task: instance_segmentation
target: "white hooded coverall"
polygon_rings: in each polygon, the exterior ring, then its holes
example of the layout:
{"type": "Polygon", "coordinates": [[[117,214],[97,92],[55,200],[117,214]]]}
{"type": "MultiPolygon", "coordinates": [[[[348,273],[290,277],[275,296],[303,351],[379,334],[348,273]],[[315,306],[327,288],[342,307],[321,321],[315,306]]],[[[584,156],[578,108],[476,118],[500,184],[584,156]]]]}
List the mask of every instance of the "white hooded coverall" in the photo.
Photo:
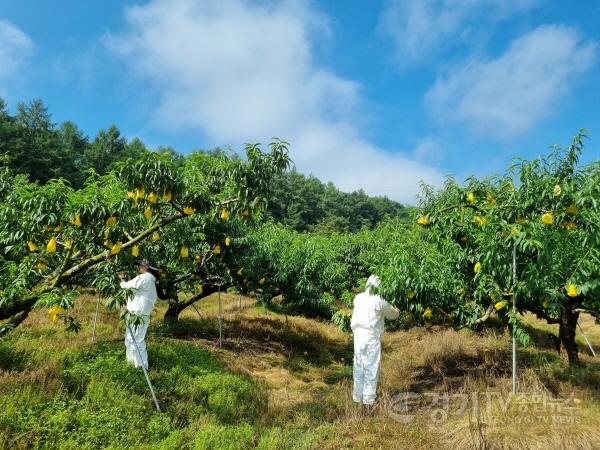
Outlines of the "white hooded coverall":
{"type": "Polygon", "coordinates": [[[381,338],[384,332],[384,318],[391,319],[397,319],[400,312],[378,295],[372,294],[370,287],[379,285],[379,279],[372,275],[367,283],[366,291],[357,295],[354,300],[354,307],[351,322],[351,326],[354,336],[353,391],[353,401],[369,405],[376,401],[376,391],[378,380],[381,355],[381,338]]]}
{"type": "Polygon", "coordinates": [[[150,316],[157,298],[156,283],[155,277],[150,272],[145,272],[128,281],[122,281],[120,284],[121,288],[129,288],[133,289],[133,297],[128,301],[126,306],[128,311],[142,317],[143,323],[136,327],[132,325],[127,328],[125,332],[126,359],[136,367],[140,367],[143,365],[147,370],[148,366],[148,360],[145,340],[145,336],[149,325],[150,316]],[[141,359],[136,348],[136,342],[141,355],[141,359]],[[133,336],[129,332],[130,328],[133,336]]]}

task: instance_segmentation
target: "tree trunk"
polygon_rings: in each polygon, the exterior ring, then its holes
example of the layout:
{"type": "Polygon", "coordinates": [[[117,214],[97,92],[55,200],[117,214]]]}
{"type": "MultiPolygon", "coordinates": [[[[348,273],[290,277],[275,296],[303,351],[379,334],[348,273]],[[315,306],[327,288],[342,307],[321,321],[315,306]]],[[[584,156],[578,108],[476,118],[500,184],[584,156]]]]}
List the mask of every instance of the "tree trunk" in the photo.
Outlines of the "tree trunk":
{"type": "MultiPolygon", "coordinates": [[[[184,301],[170,300],[168,308],[164,315],[164,321],[173,323],[177,321],[180,313],[188,307],[196,302],[217,292],[218,292],[219,286],[204,286],[203,292],[194,295],[188,299],[184,301]]],[[[226,290],[229,285],[228,285],[221,287],[226,290]]]]}
{"type": "Polygon", "coordinates": [[[566,352],[570,366],[579,364],[578,347],[575,339],[576,335],[576,329],[578,321],[579,313],[574,311],[574,307],[572,303],[567,300],[564,305],[564,308],[561,315],[559,327],[559,339],[562,346],[566,352]]]}
{"type": "Polygon", "coordinates": [[[181,311],[180,304],[176,302],[169,302],[168,308],[167,309],[164,315],[164,321],[174,323],[172,322],[177,322],[178,318],[179,315],[181,311]]]}

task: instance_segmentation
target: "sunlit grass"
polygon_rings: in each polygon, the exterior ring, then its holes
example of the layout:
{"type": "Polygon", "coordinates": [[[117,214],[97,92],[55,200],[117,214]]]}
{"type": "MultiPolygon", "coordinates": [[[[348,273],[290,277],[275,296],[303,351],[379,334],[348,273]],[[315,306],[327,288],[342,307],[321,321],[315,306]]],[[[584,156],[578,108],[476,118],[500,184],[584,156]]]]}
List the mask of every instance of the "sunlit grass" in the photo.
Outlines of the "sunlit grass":
{"type": "MultiPolygon", "coordinates": [[[[600,417],[600,363],[582,353],[583,366],[571,369],[546,341],[519,350],[519,392],[527,394],[544,393],[557,400],[578,399],[575,415],[578,423],[528,424],[479,423],[469,408],[459,415],[448,414],[447,420],[437,423],[431,420],[437,409],[423,402],[412,410],[413,419],[404,424],[393,413],[395,394],[408,391],[425,398],[431,394],[460,396],[491,392],[508,398],[511,388],[510,336],[501,329],[458,332],[437,327],[388,332],[384,335],[379,407],[369,413],[353,404],[350,395],[352,371],[352,338],[328,322],[281,314],[257,305],[252,298],[226,293],[221,294],[222,344],[219,348],[218,295],[213,295],[185,311],[176,327],[167,328],[160,319],[167,306],[160,303],[152,318],[149,337],[150,373],[164,414],[157,415],[142,374],[125,363],[122,340],[124,329],[118,320],[118,313],[101,307],[96,330],[96,343],[91,342],[96,299],[92,295],[81,298],[73,312],[84,325],[79,335],[65,334],[59,324],[51,322],[44,311],[35,311],[20,329],[0,340],[0,400],[4,408],[0,412],[0,448],[58,447],[69,448],[221,448],[304,449],[373,448],[600,448],[600,437],[595,427],[600,417]]],[[[586,317],[581,321],[593,344],[600,347],[600,327],[586,317]]],[[[519,415],[512,402],[508,409],[493,404],[492,412],[506,421],[519,415]]],[[[541,340],[550,329],[528,318],[541,340]]]]}

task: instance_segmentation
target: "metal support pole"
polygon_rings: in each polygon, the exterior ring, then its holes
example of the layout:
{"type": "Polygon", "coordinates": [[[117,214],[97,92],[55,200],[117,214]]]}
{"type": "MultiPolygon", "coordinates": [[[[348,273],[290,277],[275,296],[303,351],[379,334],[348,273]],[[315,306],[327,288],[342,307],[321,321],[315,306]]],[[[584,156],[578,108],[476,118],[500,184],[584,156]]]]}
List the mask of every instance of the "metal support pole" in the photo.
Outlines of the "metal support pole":
{"type": "Polygon", "coordinates": [[[192,307],[194,308],[198,315],[201,320],[202,318],[202,316],[200,312],[196,306],[196,305],[192,303],[192,307]]]}
{"type": "Polygon", "coordinates": [[[156,397],[153,387],[146,369],[143,363],[141,352],[130,326],[127,322],[126,325],[139,357],[142,364],[141,366],[148,385],[154,402],[157,410],[160,414],[162,412],[156,397]]]}
{"type": "Polygon", "coordinates": [[[97,321],[99,313],[99,309],[100,297],[101,296],[97,295],[97,300],[95,314],[93,325],[92,342],[95,343],[96,341],[96,329],[97,321]]]}
{"type": "Polygon", "coordinates": [[[220,287],[219,285],[218,292],[218,313],[219,333],[219,348],[222,348],[222,313],[221,296],[221,292],[220,287]]]}
{"type": "MultiPolygon", "coordinates": [[[[516,343],[514,326],[513,324],[512,337],[512,390],[513,394],[516,394],[517,384],[517,366],[516,343]]],[[[512,311],[514,320],[516,320],[516,278],[517,274],[516,269],[516,240],[513,245],[512,265],[513,267],[513,280],[512,311]]]]}
{"type": "Polygon", "coordinates": [[[577,324],[588,346],[594,358],[596,357],[596,354],[591,344],[583,330],[578,320],[577,324]]]}

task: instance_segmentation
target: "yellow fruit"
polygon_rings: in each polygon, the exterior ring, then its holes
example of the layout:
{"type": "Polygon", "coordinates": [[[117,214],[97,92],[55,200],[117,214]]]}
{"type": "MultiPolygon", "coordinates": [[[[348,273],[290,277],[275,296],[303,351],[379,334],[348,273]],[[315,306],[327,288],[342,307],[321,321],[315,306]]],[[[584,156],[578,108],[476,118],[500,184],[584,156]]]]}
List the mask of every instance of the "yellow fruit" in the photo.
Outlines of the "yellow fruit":
{"type": "Polygon", "coordinates": [[[518,233],[519,233],[520,229],[516,226],[512,226],[511,229],[511,233],[515,234],[518,233]]]}
{"type": "Polygon", "coordinates": [[[47,251],[50,253],[55,253],[57,248],[57,242],[56,237],[53,236],[49,241],[47,245],[47,251]]]}
{"type": "Polygon", "coordinates": [[[203,291],[203,286],[199,284],[195,286],[197,293],[202,293],[203,291]]]}
{"type": "Polygon", "coordinates": [[[240,268],[237,272],[237,275],[240,276],[243,274],[244,268],[240,268]]]}
{"type": "Polygon", "coordinates": [[[140,199],[144,198],[144,196],[145,192],[144,187],[140,187],[135,191],[136,193],[136,199],[140,199]]]}
{"type": "Polygon", "coordinates": [[[475,200],[475,196],[473,192],[469,192],[467,195],[467,200],[469,203],[473,203],[475,200]]]}
{"type": "Polygon", "coordinates": [[[420,225],[425,226],[431,223],[429,218],[428,217],[423,215],[419,215],[417,222],[420,225]]]}
{"type": "Polygon", "coordinates": [[[131,252],[132,256],[137,257],[138,257],[140,253],[140,249],[138,245],[134,245],[132,248],[131,252]]]}
{"type": "Polygon", "coordinates": [[[73,244],[73,240],[69,238],[65,240],[65,248],[70,249],[71,249],[73,244]]]}
{"type": "Polygon", "coordinates": [[[409,291],[407,295],[408,299],[413,299],[416,295],[417,294],[413,291],[409,291]]]}
{"type": "Polygon", "coordinates": [[[229,211],[225,208],[224,207],[221,211],[220,215],[220,219],[225,220],[227,220],[228,219],[230,215],[229,211]]]}
{"type": "Polygon", "coordinates": [[[577,286],[575,284],[571,283],[570,282],[567,286],[567,294],[568,296],[573,298],[578,296],[577,286]]]}
{"type": "Polygon", "coordinates": [[[52,321],[55,322],[58,318],[58,316],[63,314],[65,313],[65,309],[59,306],[54,306],[48,309],[48,313],[52,321]]]}
{"type": "Polygon", "coordinates": [[[42,270],[46,268],[46,265],[44,261],[40,261],[36,264],[36,268],[42,270]]]}
{"type": "Polygon", "coordinates": [[[113,216],[110,216],[106,221],[106,226],[109,227],[115,225],[117,221],[117,217],[113,216]]]}
{"type": "Polygon", "coordinates": [[[183,211],[186,215],[190,215],[194,214],[195,210],[195,209],[189,206],[186,206],[183,210],[183,211]]]}
{"type": "Polygon", "coordinates": [[[213,251],[214,254],[219,254],[221,253],[221,249],[220,245],[219,245],[215,246],[215,247],[213,251]]]}
{"type": "Polygon", "coordinates": [[[571,220],[566,220],[562,222],[562,225],[568,228],[572,229],[576,229],[580,226],[577,223],[571,220]]]}
{"type": "Polygon", "coordinates": [[[579,212],[579,208],[574,204],[573,204],[566,208],[566,212],[570,214],[576,214],[579,212]]]}
{"type": "Polygon", "coordinates": [[[242,214],[243,217],[247,217],[251,214],[250,213],[248,209],[244,209],[246,210],[243,210],[241,214],[242,214]]]}
{"type": "Polygon", "coordinates": [[[61,231],[62,227],[60,224],[54,228],[54,231],[58,232],[61,231]]]}
{"type": "Polygon", "coordinates": [[[487,193],[487,199],[490,204],[495,205],[496,203],[496,199],[489,193],[487,193]]]}
{"type": "Polygon", "coordinates": [[[485,218],[481,216],[478,215],[474,217],[474,220],[478,222],[482,226],[488,223],[488,220],[485,218]]]}
{"type": "Polygon", "coordinates": [[[180,250],[180,256],[183,258],[187,258],[189,255],[189,251],[187,246],[182,246],[180,250]]]}
{"type": "Polygon", "coordinates": [[[549,213],[544,213],[541,218],[541,222],[546,225],[549,225],[553,223],[554,219],[553,214],[548,212],[549,213]]]}
{"type": "Polygon", "coordinates": [[[136,197],[136,193],[133,191],[127,191],[127,197],[131,199],[135,199],[136,197]]]}
{"type": "Polygon", "coordinates": [[[28,246],[30,252],[34,252],[38,250],[38,246],[32,241],[31,240],[27,242],[28,246]]]}
{"type": "Polygon", "coordinates": [[[547,309],[549,305],[547,301],[544,301],[542,305],[543,307],[547,309]]]}
{"type": "Polygon", "coordinates": [[[424,312],[423,315],[423,316],[428,318],[432,316],[432,311],[430,307],[427,307],[424,312]]]}
{"type": "Polygon", "coordinates": [[[262,277],[259,281],[260,286],[261,285],[264,285],[266,281],[266,277],[262,277]]]}
{"type": "Polygon", "coordinates": [[[120,242],[118,242],[112,246],[111,249],[110,254],[113,255],[117,254],[121,251],[122,247],[123,244],[120,242]]]}
{"type": "Polygon", "coordinates": [[[81,219],[80,214],[77,214],[75,218],[72,220],[71,221],[72,224],[78,227],[81,227],[82,223],[81,224],[81,219]]]}
{"type": "Polygon", "coordinates": [[[160,236],[159,233],[155,232],[152,235],[152,240],[155,241],[155,242],[160,240],[160,236]]]}
{"type": "Polygon", "coordinates": [[[481,267],[481,264],[478,260],[475,264],[473,269],[474,273],[478,273],[480,271],[481,267]]]}
{"type": "Polygon", "coordinates": [[[152,203],[156,203],[156,202],[158,198],[157,194],[153,192],[152,192],[148,194],[147,198],[148,202],[152,203]]]}
{"type": "Polygon", "coordinates": [[[43,225],[43,227],[42,227],[44,231],[48,231],[50,230],[50,226],[48,225],[43,225]]]}
{"type": "Polygon", "coordinates": [[[103,243],[104,246],[110,248],[112,248],[113,244],[109,239],[105,239],[103,243]]]}
{"type": "Polygon", "coordinates": [[[163,195],[163,200],[167,202],[170,202],[172,198],[172,195],[171,191],[167,190],[166,190],[163,195]]]}
{"type": "Polygon", "coordinates": [[[561,186],[557,184],[558,185],[555,185],[553,190],[554,196],[560,196],[562,192],[562,190],[561,186]]]}
{"type": "Polygon", "coordinates": [[[153,209],[150,207],[146,207],[144,212],[144,216],[148,219],[150,219],[152,217],[153,213],[153,209]]]}
{"type": "Polygon", "coordinates": [[[225,245],[227,246],[231,246],[230,245],[232,241],[232,238],[228,237],[226,237],[225,241],[225,245]]]}
{"type": "Polygon", "coordinates": [[[506,305],[508,303],[504,300],[497,302],[494,306],[494,307],[496,310],[500,310],[503,309],[506,305]]]}

